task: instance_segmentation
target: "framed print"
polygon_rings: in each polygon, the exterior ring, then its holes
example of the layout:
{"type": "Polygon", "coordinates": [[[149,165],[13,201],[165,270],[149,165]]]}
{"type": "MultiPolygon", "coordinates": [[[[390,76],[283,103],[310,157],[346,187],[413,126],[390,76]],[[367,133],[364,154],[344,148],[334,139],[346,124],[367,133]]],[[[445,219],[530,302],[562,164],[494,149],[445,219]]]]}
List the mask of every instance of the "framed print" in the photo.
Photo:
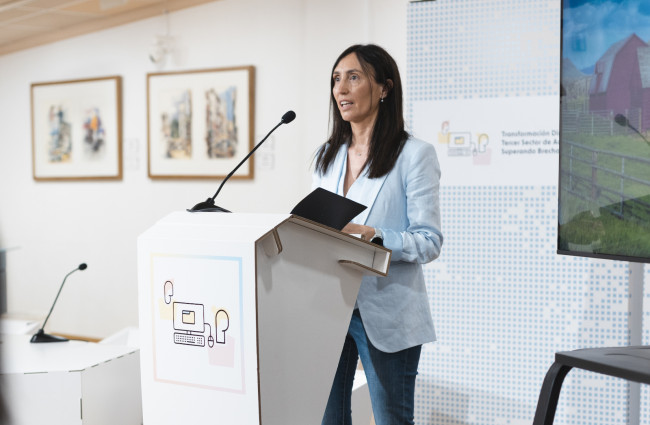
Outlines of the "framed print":
{"type": "MultiPolygon", "coordinates": [[[[254,66],[200,70],[185,72],[151,73],[147,75],[148,119],[148,173],[150,178],[168,179],[173,178],[185,179],[224,178],[253,148],[254,122],[254,66]]],[[[254,167],[252,158],[231,177],[241,179],[253,179],[254,167]]]]}
{"type": "Polygon", "coordinates": [[[31,90],[32,145],[33,177],[36,181],[58,180],[82,180],[87,179],[118,180],[122,178],[121,76],[112,76],[99,78],[43,83],[32,83],[31,90]]]}

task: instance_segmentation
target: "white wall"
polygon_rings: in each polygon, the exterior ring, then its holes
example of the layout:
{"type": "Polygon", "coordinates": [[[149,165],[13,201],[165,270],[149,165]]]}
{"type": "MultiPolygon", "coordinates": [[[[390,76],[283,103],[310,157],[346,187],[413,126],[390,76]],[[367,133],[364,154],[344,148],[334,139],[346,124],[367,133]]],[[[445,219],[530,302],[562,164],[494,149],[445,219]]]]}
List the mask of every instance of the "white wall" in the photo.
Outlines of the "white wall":
{"type": "Polygon", "coordinates": [[[70,276],[48,325],[48,331],[102,338],[128,325],[137,325],[136,237],[168,212],[185,209],[212,195],[220,181],[152,181],[147,177],[146,74],[150,72],[200,69],[253,64],[256,68],[256,92],[255,127],[256,141],[275,125],[286,110],[293,109],[298,117],[291,125],[281,127],[260,151],[274,157],[273,166],[257,164],[254,181],[231,181],[225,185],[217,204],[238,212],[287,212],[310,190],[310,157],[327,135],[330,68],[337,55],[350,44],[373,42],[384,46],[393,54],[405,75],[407,0],[272,0],[223,0],[169,14],[170,32],[175,39],[173,58],[160,70],[146,57],[155,34],[165,34],[165,20],[162,16],[0,57],[0,176],[0,248],[20,247],[7,254],[8,306],[10,312],[45,317],[65,274],[82,262],[88,262],[88,269],[70,276]],[[124,173],[121,182],[35,182],[32,177],[30,118],[30,83],[119,75],[123,77],[123,109],[124,173]]]}

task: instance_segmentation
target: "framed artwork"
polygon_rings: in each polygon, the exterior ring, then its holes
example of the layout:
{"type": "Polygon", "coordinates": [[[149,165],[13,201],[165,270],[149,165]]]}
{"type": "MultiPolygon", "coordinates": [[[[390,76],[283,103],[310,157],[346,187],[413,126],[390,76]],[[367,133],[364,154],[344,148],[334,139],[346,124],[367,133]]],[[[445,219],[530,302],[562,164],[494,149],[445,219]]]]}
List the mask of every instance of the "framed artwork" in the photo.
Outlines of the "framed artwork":
{"type": "Polygon", "coordinates": [[[32,146],[33,178],[38,181],[61,180],[118,180],[122,177],[121,80],[119,76],[55,82],[32,83],[31,90],[32,146]]]}
{"type": "MultiPolygon", "coordinates": [[[[181,72],[151,73],[147,75],[148,121],[148,174],[151,179],[186,179],[225,178],[253,148],[254,124],[254,66],[200,70],[181,72]]],[[[252,179],[254,172],[252,157],[231,178],[236,179],[252,179]]]]}

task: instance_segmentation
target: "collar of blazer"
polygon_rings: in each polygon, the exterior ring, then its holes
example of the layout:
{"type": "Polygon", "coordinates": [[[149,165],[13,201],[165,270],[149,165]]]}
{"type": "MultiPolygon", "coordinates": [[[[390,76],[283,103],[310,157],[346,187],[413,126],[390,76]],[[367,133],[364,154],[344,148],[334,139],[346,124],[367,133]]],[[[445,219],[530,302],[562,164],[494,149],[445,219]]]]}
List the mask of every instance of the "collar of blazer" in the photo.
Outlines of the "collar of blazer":
{"type": "MultiPolygon", "coordinates": [[[[366,224],[367,218],[378,195],[380,190],[386,179],[387,175],[377,178],[371,179],[367,177],[367,166],[350,188],[346,197],[362,204],[368,207],[351,221],[358,224],[366,224]]],[[[321,182],[321,187],[328,190],[343,195],[343,185],[347,161],[347,143],[340,148],[330,171],[321,182]]]]}

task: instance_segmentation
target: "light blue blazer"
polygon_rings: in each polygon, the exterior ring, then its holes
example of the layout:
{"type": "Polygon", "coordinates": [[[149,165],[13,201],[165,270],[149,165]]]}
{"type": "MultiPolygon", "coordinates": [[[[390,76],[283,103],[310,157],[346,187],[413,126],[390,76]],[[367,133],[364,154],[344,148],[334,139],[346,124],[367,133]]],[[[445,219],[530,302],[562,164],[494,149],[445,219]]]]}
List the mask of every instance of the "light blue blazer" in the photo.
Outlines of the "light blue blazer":
{"type": "MultiPolygon", "coordinates": [[[[384,352],[395,352],[436,340],[421,264],[430,262],[439,256],[443,239],[440,227],[439,194],[440,168],[434,148],[431,144],[409,137],[393,169],[385,176],[375,179],[367,178],[367,167],[349,189],[346,197],[367,206],[366,210],[353,219],[352,223],[363,224],[380,229],[384,238],[384,246],[392,251],[388,277],[364,277],[357,300],[357,304],[369,339],[374,346],[384,352]]],[[[332,165],[325,175],[314,174],[313,185],[343,195],[347,158],[347,144],[340,149],[332,165]]]]}

